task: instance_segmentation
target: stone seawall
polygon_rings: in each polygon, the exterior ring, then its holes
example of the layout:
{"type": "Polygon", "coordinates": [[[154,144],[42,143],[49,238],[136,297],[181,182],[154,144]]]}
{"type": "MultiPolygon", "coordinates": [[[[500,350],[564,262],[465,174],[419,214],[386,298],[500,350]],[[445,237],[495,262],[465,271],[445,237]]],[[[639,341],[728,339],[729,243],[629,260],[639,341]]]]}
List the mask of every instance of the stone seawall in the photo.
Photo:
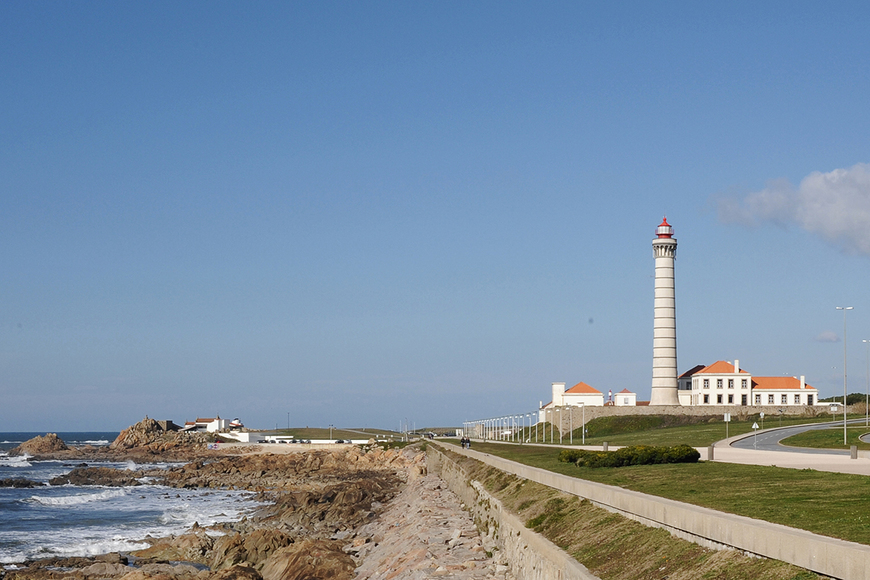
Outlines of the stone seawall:
{"type": "Polygon", "coordinates": [[[503,509],[501,503],[487,492],[479,482],[470,480],[462,469],[445,455],[434,445],[428,445],[427,450],[427,460],[429,471],[438,475],[461,500],[470,511],[481,533],[486,536],[505,553],[515,577],[521,580],[599,580],[582,565],[557,546],[542,536],[528,529],[520,519],[503,509]]]}

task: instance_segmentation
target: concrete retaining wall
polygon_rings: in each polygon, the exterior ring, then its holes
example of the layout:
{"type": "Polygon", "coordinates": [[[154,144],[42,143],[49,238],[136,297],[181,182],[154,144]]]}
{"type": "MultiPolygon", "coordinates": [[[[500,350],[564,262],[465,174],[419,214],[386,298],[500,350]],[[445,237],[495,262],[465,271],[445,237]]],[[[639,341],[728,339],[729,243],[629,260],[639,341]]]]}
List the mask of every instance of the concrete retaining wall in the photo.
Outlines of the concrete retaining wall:
{"type": "Polygon", "coordinates": [[[677,536],[709,547],[738,549],[747,553],[783,561],[834,578],[846,580],[870,580],[870,546],[817,535],[806,531],[713,510],[611,486],[569,477],[471,450],[451,447],[452,451],[471,457],[506,472],[588,499],[599,506],[650,525],[667,529],[677,536]]]}
{"type": "Polygon", "coordinates": [[[599,580],[582,565],[557,546],[539,534],[527,528],[519,518],[504,510],[501,502],[489,494],[479,482],[470,480],[463,470],[440,451],[436,445],[428,445],[427,450],[428,471],[437,473],[470,510],[475,521],[483,534],[490,536],[505,554],[515,576],[521,580],[599,580]]]}

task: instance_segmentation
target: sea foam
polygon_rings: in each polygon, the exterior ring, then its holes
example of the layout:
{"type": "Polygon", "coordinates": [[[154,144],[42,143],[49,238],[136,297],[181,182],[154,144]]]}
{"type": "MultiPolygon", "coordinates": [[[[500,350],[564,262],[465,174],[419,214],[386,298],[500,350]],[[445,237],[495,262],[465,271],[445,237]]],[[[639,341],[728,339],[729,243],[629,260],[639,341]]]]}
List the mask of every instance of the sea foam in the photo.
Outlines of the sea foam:
{"type": "Polygon", "coordinates": [[[98,502],[126,496],[130,491],[126,488],[122,489],[113,489],[91,494],[90,493],[69,495],[57,497],[50,497],[33,495],[29,498],[30,500],[46,506],[65,506],[80,505],[94,502],[98,502]]]}
{"type": "Polygon", "coordinates": [[[13,468],[17,468],[32,467],[32,464],[27,460],[32,457],[27,455],[21,456],[0,456],[0,466],[5,467],[13,468]]]}

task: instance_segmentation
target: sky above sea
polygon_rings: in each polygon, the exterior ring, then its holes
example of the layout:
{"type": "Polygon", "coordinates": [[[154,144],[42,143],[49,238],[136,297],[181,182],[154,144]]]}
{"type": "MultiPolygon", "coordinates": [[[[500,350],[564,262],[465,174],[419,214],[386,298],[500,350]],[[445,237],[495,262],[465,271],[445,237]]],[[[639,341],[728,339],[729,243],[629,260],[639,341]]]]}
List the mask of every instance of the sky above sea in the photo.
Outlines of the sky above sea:
{"type": "Polygon", "coordinates": [[[859,2],[600,3],[582,2],[31,2],[0,2],[0,415],[6,431],[117,431],[148,416],[180,423],[200,417],[239,417],[249,427],[314,426],[383,427],[460,425],[465,420],[532,411],[550,398],[551,382],[586,383],[604,392],[628,389],[647,400],[652,382],[653,233],[665,214],[677,237],[676,286],[679,371],[734,358],[753,375],[802,375],[825,396],[842,394],[845,369],[850,392],[865,392],[870,368],[870,279],[870,74],[869,11],[859,2]]]}

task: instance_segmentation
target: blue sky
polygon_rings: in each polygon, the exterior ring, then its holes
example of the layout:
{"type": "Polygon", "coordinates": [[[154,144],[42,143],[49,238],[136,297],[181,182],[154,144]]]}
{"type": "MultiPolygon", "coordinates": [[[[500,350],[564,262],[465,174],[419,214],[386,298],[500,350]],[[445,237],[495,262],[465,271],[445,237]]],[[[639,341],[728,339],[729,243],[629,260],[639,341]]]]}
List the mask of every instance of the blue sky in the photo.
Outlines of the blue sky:
{"type": "Polygon", "coordinates": [[[755,375],[802,375],[825,396],[842,394],[843,316],[834,306],[848,305],[848,390],[865,392],[870,331],[870,136],[868,12],[862,3],[699,3],[327,2],[7,2],[0,3],[0,415],[6,431],[121,429],[147,415],[179,421],[217,414],[263,428],[291,425],[379,427],[457,425],[468,419],[531,411],[549,398],[551,381],[586,382],[603,391],[628,389],[647,399],[651,380],[654,229],[666,214],[679,242],[676,272],[679,369],[736,358],[755,375]]]}

